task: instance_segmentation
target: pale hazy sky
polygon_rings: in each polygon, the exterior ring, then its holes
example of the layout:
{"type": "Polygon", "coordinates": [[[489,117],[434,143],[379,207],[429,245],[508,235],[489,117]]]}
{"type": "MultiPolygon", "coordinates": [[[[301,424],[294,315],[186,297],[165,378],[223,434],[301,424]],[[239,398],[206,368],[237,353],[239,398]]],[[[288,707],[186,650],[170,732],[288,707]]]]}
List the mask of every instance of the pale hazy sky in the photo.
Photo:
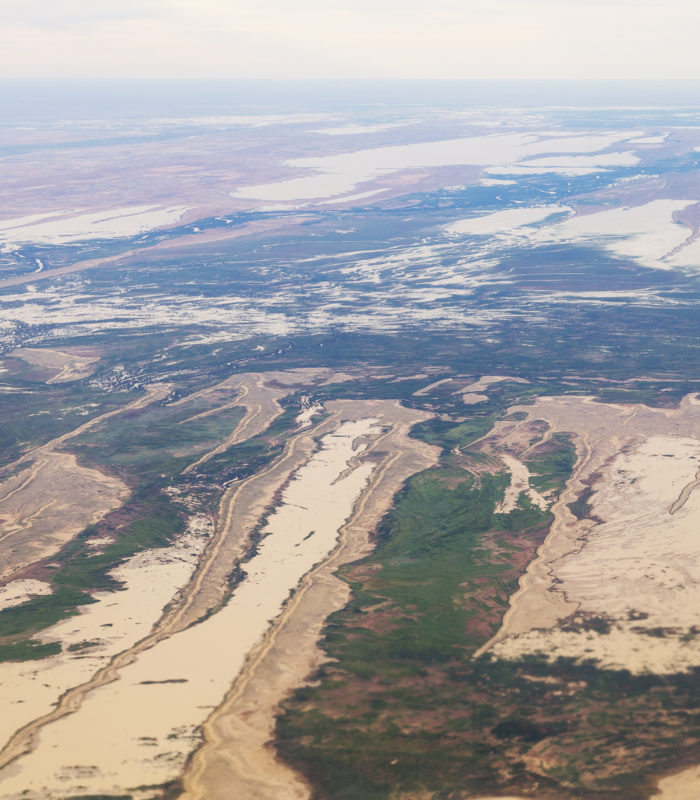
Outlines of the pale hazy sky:
{"type": "Polygon", "coordinates": [[[0,0],[0,77],[126,77],[329,78],[700,78],[700,4],[695,0],[431,0],[0,0]]]}

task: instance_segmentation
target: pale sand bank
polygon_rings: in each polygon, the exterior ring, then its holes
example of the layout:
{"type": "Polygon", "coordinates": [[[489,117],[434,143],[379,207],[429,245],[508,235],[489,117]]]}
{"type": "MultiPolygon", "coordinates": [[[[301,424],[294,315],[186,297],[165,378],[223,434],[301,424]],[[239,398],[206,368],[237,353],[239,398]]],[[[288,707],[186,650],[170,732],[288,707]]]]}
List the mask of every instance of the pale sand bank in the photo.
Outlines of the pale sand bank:
{"type": "Polygon", "coordinates": [[[160,228],[176,224],[188,209],[184,206],[165,208],[152,205],[126,207],[90,213],[62,212],[47,213],[43,215],[3,220],[0,224],[0,246],[11,248],[23,243],[46,244],[63,244],[92,239],[118,238],[134,236],[156,228],[160,228]]]}
{"type": "MultiPolygon", "coordinates": [[[[331,197],[351,192],[358,185],[373,180],[380,180],[388,175],[402,170],[456,165],[493,166],[514,164],[524,159],[547,154],[565,154],[594,153],[624,141],[637,133],[613,132],[600,135],[563,136],[546,138],[524,133],[510,133],[433,141],[360,150],[333,155],[289,160],[288,166],[302,176],[266,184],[243,186],[232,192],[232,197],[275,203],[331,197]]],[[[611,161],[616,153],[591,157],[589,163],[596,165],[611,161]]]]}
{"type": "Polygon", "coordinates": [[[658,135],[652,136],[647,136],[631,139],[629,140],[629,144],[657,145],[664,144],[669,134],[667,133],[658,135]]]}
{"type": "Polygon", "coordinates": [[[296,416],[295,421],[297,428],[302,429],[312,426],[312,417],[323,412],[323,406],[319,404],[313,404],[311,405],[306,405],[298,415],[296,416]]]}
{"type": "Polygon", "coordinates": [[[488,401],[488,396],[484,394],[469,392],[464,392],[462,395],[462,401],[467,405],[475,405],[484,402],[488,401]]]}
{"type": "Polygon", "coordinates": [[[489,386],[495,383],[507,381],[516,383],[527,384],[527,380],[522,378],[509,376],[485,375],[476,380],[463,388],[454,393],[477,393],[488,389],[489,386]]]}
{"type": "Polygon", "coordinates": [[[450,382],[454,379],[450,378],[445,378],[437,381],[433,382],[426,386],[414,392],[413,391],[413,396],[424,396],[437,387],[450,382]]]}
{"type": "MultiPolygon", "coordinates": [[[[533,245],[583,242],[600,246],[613,256],[624,259],[631,259],[649,268],[666,269],[677,267],[700,267],[700,244],[691,229],[675,219],[678,213],[695,204],[695,200],[662,198],[639,205],[572,214],[561,220],[547,223],[547,217],[573,210],[565,206],[541,206],[511,209],[453,222],[445,227],[447,233],[453,235],[490,235],[509,242],[533,245]]],[[[527,162],[530,166],[519,169],[541,169],[546,160],[527,162]]],[[[578,172],[589,170],[580,167],[568,167],[578,172]]]]}
{"type": "Polygon", "coordinates": [[[666,777],[660,780],[658,784],[658,794],[654,795],[654,800],[696,800],[700,795],[700,765],[666,777]]]}
{"type": "MultiPolygon", "coordinates": [[[[576,438],[579,461],[574,475],[553,510],[556,516],[550,534],[523,577],[498,634],[481,652],[490,649],[497,657],[512,658],[541,651],[551,657],[596,658],[604,665],[639,672],[673,673],[700,665],[700,641],[691,633],[700,623],[700,553],[697,548],[697,528],[700,517],[700,492],[695,491],[700,467],[700,412],[689,396],[678,410],[654,409],[643,406],[616,406],[590,402],[588,398],[540,398],[533,406],[517,408],[528,413],[530,420],[546,420],[550,431],[570,431],[576,438]],[[594,491],[588,502],[593,507],[588,517],[578,521],[567,507],[592,480],[594,491]],[[587,615],[607,621],[608,634],[585,628],[587,615]],[[580,631],[571,630],[566,618],[583,627],[580,631]]],[[[514,433],[503,427],[505,442],[514,433]]]]}
{"type": "Polygon", "coordinates": [[[459,220],[446,225],[444,229],[448,234],[457,235],[490,235],[506,233],[514,229],[544,221],[552,215],[564,213],[572,213],[572,209],[567,206],[551,205],[553,206],[539,206],[511,209],[459,220]]]}
{"type": "Polygon", "coordinates": [[[89,348],[76,347],[59,350],[52,348],[17,348],[6,355],[19,358],[30,364],[44,368],[55,370],[56,374],[48,379],[47,383],[59,383],[81,379],[90,375],[94,372],[96,363],[100,358],[100,354],[89,348]]]}
{"type": "Polygon", "coordinates": [[[0,610],[21,604],[35,596],[48,595],[52,593],[52,589],[50,584],[46,582],[32,579],[17,579],[0,587],[0,610]]]}
{"type": "MultiPolygon", "coordinates": [[[[97,602],[80,607],[80,613],[41,632],[35,638],[42,642],[60,642],[64,648],[60,654],[36,661],[24,662],[7,662],[0,664],[0,684],[7,699],[0,717],[0,748],[15,731],[51,710],[60,696],[70,688],[86,681],[112,657],[130,646],[147,634],[160,617],[164,606],[170,601],[177,590],[187,582],[211,533],[211,521],[202,515],[190,519],[187,531],[171,547],[144,551],[130,558],[110,574],[126,587],[117,592],[97,592],[93,596],[97,602]]],[[[35,585],[51,587],[38,581],[17,581],[12,583],[31,584],[36,594],[35,585]]]]}
{"type": "Polygon", "coordinates": [[[528,497],[533,505],[543,510],[548,510],[549,502],[538,492],[530,486],[530,473],[528,467],[521,461],[508,453],[499,453],[499,457],[503,462],[510,474],[510,482],[505,491],[503,502],[496,507],[496,512],[506,514],[516,509],[518,505],[520,494],[524,492],[528,497]]]}

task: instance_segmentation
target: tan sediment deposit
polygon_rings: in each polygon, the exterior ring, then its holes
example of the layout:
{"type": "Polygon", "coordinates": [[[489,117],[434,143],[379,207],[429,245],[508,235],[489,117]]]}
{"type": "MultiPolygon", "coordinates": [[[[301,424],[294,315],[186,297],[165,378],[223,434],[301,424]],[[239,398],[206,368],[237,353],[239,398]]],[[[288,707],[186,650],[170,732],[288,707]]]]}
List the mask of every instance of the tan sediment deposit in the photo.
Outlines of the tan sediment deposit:
{"type": "Polygon", "coordinates": [[[505,381],[526,384],[530,382],[522,378],[507,376],[484,375],[474,382],[460,389],[456,393],[462,394],[467,393],[478,393],[488,389],[489,386],[496,383],[505,381]]]}
{"type": "Polygon", "coordinates": [[[0,611],[20,604],[37,596],[52,594],[52,587],[48,582],[31,579],[17,579],[0,587],[0,611]]]}
{"type": "Polygon", "coordinates": [[[668,776],[660,780],[658,784],[658,793],[654,795],[654,800],[696,800],[700,795],[700,766],[696,766],[678,773],[668,776]]]}
{"type": "Polygon", "coordinates": [[[508,453],[499,453],[499,457],[507,468],[510,474],[510,484],[506,487],[503,502],[496,507],[496,512],[505,514],[509,513],[517,507],[520,495],[523,491],[528,496],[532,504],[543,510],[547,509],[549,504],[545,498],[530,485],[530,473],[528,467],[521,461],[508,453]]]}
{"type": "Polygon", "coordinates": [[[298,428],[304,428],[309,427],[312,423],[312,419],[314,415],[321,414],[323,411],[323,406],[319,404],[313,405],[306,405],[296,417],[295,422],[298,428]]]}
{"type": "Polygon", "coordinates": [[[44,452],[31,466],[5,481],[0,487],[0,518],[4,521],[0,525],[0,580],[9,580],[14,573],[32,563],[52,555],[88,525],[102,518],[105,514],[121,505],[129,493],[128,487],[119,479],[79,465],[74,456],[66,453],[44,452]]]}
{"type": "Polygon", "coordinates": [[[392,383],[404,382],[404,381],[424,379],[428,378],[428,373],[418,373],[412,375],[396,377],[391,380],[392,383]]]}
{"type": "Polygon", "coordinates": [[[410,426],[429,416],[388,401],[339,402],[328,405],[344,419],[367,413],[378,419],[389,430],[369,447],[381,457],[367,487],[357,503],[351,516],[340,530],[339,544],[332,554],[305,576],[280,618],[250,654],[241,672],[222,705],[213,713],[204,726],[205,744],[195,755],[184,776],[185,798],[189,800],[225,800],[234,789],[236,798],[307,798],[310,793],[302,778],[277,760],[271,745],[276,711],[280,702],[321,664],[325,657],[317,645],[323,624],[328,615],[347,603],[350,589],[333,574],[337,566],[357,559],[371,551],[369,535],[389,508],[395,494],[409,476],[436,463],[439,454],[437,449],[409,437],[410,426]]]}
{"type": "Polygon", "coordinates": [[[463,402],[467,405],[473,405],[488,401],[488,396],[484,394],[469,392],[462,393],[462,398],[463,402]]]}
{"type": "Polygon", "coordinates": [[[66,382],[81,379],[90,375],[94,372],[96,363],[100,358],[100,353],[93,348],[83,347],[71,347],[60,350],[52,348],[21,348],[11,351],[8,356],[19,358],[32,365],[55,371],[57,373],[45,381],[49,384],[66,382]]]}
{"type": "Polygon", "coordinates": [[[551,432],[570,432],[575,438],[579,459],[573,475],[553,509],[555,519],[549,535],[523,577],[498,633],[478,654],[490,650],[496,657],[513,658],[530,653],[597,659],[602,665],[639,672],[674,673],[700,664],[700,642],[695,632],[700,624],[700,553],[697,547],[697,532],[700,519],[700,494],[695,492],[700,466],[700,406],[688,395],[677,409],[655,409],[640,405],[623,406],[598,403],[589,398],[541,398],[533,405],[510,409],[527,412],[528,419],[516,424],[501,423],[495,434],[504,448],[515,442],[524,447],[523,432],[537,420],[546,422],[551,432]],[[578,520],[569,507],[588,488],[590,509],[584,518],[578,520]]]}
{"type": "MultiPolygon", "coordinates": [[[[487,401],[489,396],[483,393],[487,391],[489,386],[502,381],[506,381],[526,384],[528,381],[524,379],[515,377],[486,375],[472,382],[453,391],[452,394],[461,395],[465,404],[472,405],[487,401]]],[[[438,380],[414,392],[413,396],[423,396],[427,394],[437,387],[450,383],[459,385],[460,379],[451,377],[438,380]]],[[[464,384],[464,377],[460,382],[464,384]]]]}
{"type": "MultiPolygon", "coordinates": [[[[95,602],[80,607],[80,613],[48,628],[33,638],[42,642],[61,642],[63,652],[37,661],[0,663],[0,680],[6,700],[0,719],[0,745],[4,745],[15,732],[42,715],[48,713],[67,690],[88,680],[113,657],[147,635],[162,614],[163,608],[190,577],[211,531],[211,521],[202,515],[190,518],[187,530],[170,547],[142,551],[113,570],[111,574],[124,588],[114,592],[96,592],[92,595],[95,602]]],[[[38,581],[14,581],[35,585],[38,581]]]]}
{"type": "Polygon", "coordinates": [[[452,382],[453,378],[446,378],[433,382],[426,386],[420,389],[413,392],[413,396],[423,396],[427,394],[434,389],[446,383],[452,382]]]}
{"type": "Polygon", "coordinates": [[[395,415],[416,414],[400,408],[396,403],[333,403],[329,417],[315,430],[300,434],[293,439],[283,462],[286,468],[257,476],[258,513],[251,513],[245,502],[238,504],[229,496],[222,510],[222,532],[238,540],[238,547],[227,547],[224,535],[212,548],[199,573],[183,593],[184,600],[163,620],[161,635],[183,632],[162,642],[159,634],[114,659],[111,666],[78,691],[68,692],[55,712],[26,729],[3,754],[6,764],[38,740],[37,750],[4,769],[3,797],[11,797],[27,789],[27,797],[62,797],[68,790],[113,791],[116,788],[175,778],[187,754],[195,744],[195,729],[206,714],[206,707],[220,702],[247,653],[278,613],[280,605],[301,576],[333,549],[338,529],[349,515],[356,495],[361,494],[370,474],[393,469],[394,457],[375,466],[376,458],[364,460],[360,451],[374,441],[382,454],[386,449],[387,434],[381,434],[377,423],[391,405],[397,405],[395,415]],[[247,533],[255,524],[280,485],[289,484],[283,491],[281,507],[270,518],[257,555],[245,565],[247,576],[228,603],[206,621],[185,630],[181,628],[219,600],[218,588],[203,577],[227,572],[219,562],[240,553],[247,533]],[[323,446],[314,456],[314,437],[323,435],[323,446]],[[80,709],[75,715],[63,716],[68,711],[80,709]],[[121,681],[107,685],[121,674],[121,681]]]}

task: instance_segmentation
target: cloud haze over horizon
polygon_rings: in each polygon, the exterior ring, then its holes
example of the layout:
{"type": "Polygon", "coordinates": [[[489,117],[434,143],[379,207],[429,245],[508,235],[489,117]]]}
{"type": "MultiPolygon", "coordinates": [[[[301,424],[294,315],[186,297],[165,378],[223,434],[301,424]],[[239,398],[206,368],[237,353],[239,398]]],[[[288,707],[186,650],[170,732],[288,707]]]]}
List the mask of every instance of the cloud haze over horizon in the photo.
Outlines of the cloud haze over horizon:
{"type": "Polygon", "coordinates": [[[430,5],[414,0],[238,0],[4,0],[0,32],[0,77],[57,77],[396,78],[466,79],[555,78],[590,79],[700,78],[700,54],[696,46],[700,29],[700,6],[687,0],[673,0],[664,6],[648,0],[434,0],[430,5]]]}

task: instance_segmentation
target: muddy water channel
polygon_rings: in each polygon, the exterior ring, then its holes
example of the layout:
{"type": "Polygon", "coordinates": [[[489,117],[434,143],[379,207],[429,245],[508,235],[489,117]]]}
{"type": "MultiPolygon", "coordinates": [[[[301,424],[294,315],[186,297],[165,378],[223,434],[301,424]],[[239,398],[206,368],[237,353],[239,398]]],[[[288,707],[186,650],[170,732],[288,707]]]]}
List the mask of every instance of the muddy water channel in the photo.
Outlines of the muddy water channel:
{"type": "Polygon", "coordinates": [[[0,798],[57,798],[80,794],[129,793],[135,798],[154,797],[151,787],[175,779],[181,771],[187,756],[199,742],[198,728],[214,708],[219,705],[244,664],[246,655],[267,631],[302,576],[334,549],[339,529],[352,512],[354,503],[367,484],[375,464],[353,461],[366,445],[357,443],[360,438],[380,431],[375,419],[346,422],[321,440],[320,448],[294,476],[283,491],[282,502],[268,518],[257,553],[244,566],[246,575],[227,604],[205,621],[175,635],[139,655],[138,660],[121,670],[120,679],[89,693],[79,710],[41,729],[34,750],[6,767],[0,774],[0,798]]]}

